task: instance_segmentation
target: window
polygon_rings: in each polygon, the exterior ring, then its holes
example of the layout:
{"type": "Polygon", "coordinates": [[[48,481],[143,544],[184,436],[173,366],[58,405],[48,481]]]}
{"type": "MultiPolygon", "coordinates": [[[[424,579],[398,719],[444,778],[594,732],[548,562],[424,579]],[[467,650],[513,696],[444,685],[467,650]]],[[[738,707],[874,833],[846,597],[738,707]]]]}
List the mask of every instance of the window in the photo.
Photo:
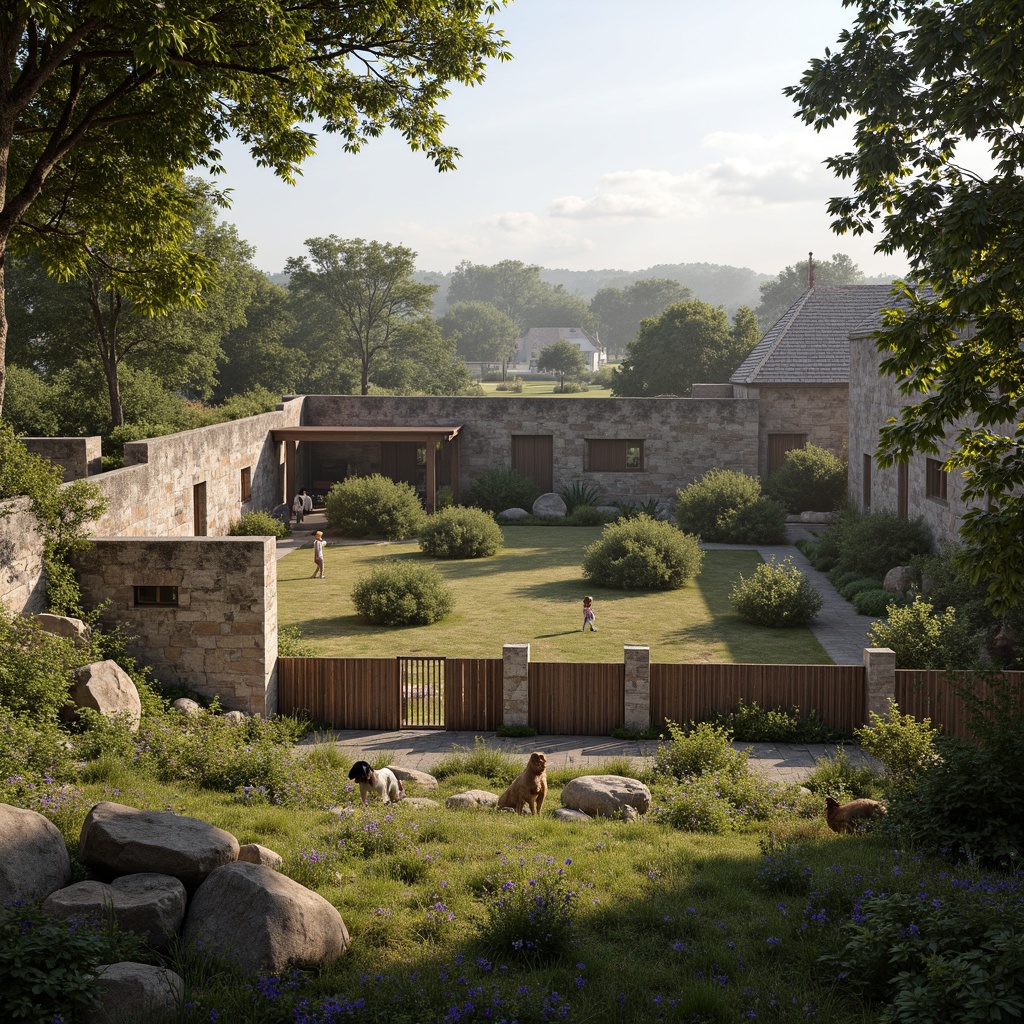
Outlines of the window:
{"type": "Polygon", "coordinates": [[[871,485],[872,457],[868,454],[864,454],[862,458],[862,505],[865,510],[869,509],[871,505],[871,485]]]}
{"type": "Polygon", "coordinates": [[[644,467],[643,448],[643,440],[620,440],[588,439],[586,443],[586,470],[593,472],[629,472],[642,471],[644,467]]]}
{"type": "Polygon", "coordinates": [[[251,498],[251,467],[245,467],[240,472],[240,502],[248,502],[251,498]]]}
{"type": "Polygon", "coordinates": [[[134,602],[136,606],[178,606],[179,602],[178,595],[178,588],[174,586],[145,586],[135,585],[134,590],[134,602]]]}
{"type": "Polygon", "coordinates": [[[942,501],[947,501],[947,486],[948,472],[943,469],[943,464],[940,460],[926,459],[926,497],[942,501]]]}

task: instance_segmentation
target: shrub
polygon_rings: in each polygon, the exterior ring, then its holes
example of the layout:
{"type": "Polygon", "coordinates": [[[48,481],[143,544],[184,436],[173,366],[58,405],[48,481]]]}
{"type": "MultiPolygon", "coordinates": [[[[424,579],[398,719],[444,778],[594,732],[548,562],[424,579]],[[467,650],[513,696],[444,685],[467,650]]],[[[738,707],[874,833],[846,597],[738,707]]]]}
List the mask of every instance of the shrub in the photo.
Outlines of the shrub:
{"type": "Polygon", "coordinates": [[[868,513],[847,512],[835,525],[839,536],[839,553],[837,563],[842,570],[856,571],[862,576],[883,580],[890,569],[910,562],[912,556],[931,553],[933,545],[929,529],[922,519],[903,520],[894,512],[883,511],[868,513]]]}
{"type": "Polygon", "coordinates": [[[71,641],[43,631],[30,620],[19,616],[12,616],[0,605],[0,706],[17,715],[27,715],[39,722],[56,722],[60,711],[69,701],[69,671],[88,660],[71,641]]]}
{"type": "Polygon", "coordinates": [[[764,486],[765,493],[783,504],[790,513],[809,511],[830,512],[840,507],[846,501],[847,481],[847,463],[827,449],[810,444],[788,452],[781,466],[769,476],[764,486]]]}
{"type": "Polygon", "coordinates": [[[474,748],[472,752],[462,750],[453,746],[452,752],[436,764],[431,773],[438,779],[443,779],[458,775],[477,775],[505,788],[521,773],[522,766],[503,749],[489,748],[482,737],[477,736],[474,740],[474,748]]]}
{"type": "Polygon", "coordinates": [[[778,503],[762,496],[760,481],[737,471],[714,469],[678,492],[675,513],[679,526],[684,532],[696,534],[705,541],[733,543],[776,543],[785,537],[785,509],[778,503]]]}
{"type": "Polygon", "coordinates": [[[283,657],[316,657],[318,652],[316,644],[304,637],[298,626],[278,626],[278,656],[283,657]]]}
{"type": "Polygon", "coordinates": [[[279,540],[290,536],[291,531],[287,524],[265,511],[251,511],[242,515],[240,519],[231,522],[228,532],[230,536],[273,536],[279,540]]]}
{"type": "Polygon", "coordinates": [[[410,562],[384,561],[378,565],[367,575],[358,580],[352,592],[352,598],[358,614],[371,623],[378,625],[424,625],[436,622],[451,612],[453,603],[450,587],[434,566],[410,562]]]}
{"type": "Polygon", "coordinates": [[[914,791],[920,776],[937,762],[935,742],[939,732],[932,727],[929,717],[919,721],[911,715],[901,715],[896,701],[889,699],[886,718],[870,711],[868,725],[856,731],[855,736],[863,748],[883,765],[887,787],[895,791],[914,791]]]}
{"type": "Polygon", "coordinates": [[[497,513],[509,508],[519,507],[529,510],[541,492],[533,480],[512,470],[496,469],[481,475],[473,481],[471,491],[471,503],[476,506],[485,510],[497,513]]]}
{"type": "Polygon", "coordinates": [[[830,796],[842,802],[851,799],[866,797],[875,798],[881,794],[881,779],[878,772],[869,765],[854,765],[842,747],[837,747],[834,755],[827,755],[816,760],[814,768],[803,784],[815,794],[823,798],[830,796]]]}
{"type": "Polygon", "coordinates": [[[613,381],[614,368],[605,364],[589,375],[589,382],[596,387],[607,388],[611,388],[613,381]]]}
{"type": "Polygon", "coordinates": [[[492,515],[480,509],[460,506],[453,506],[441,510],[426,518],[419,532],[419,545],[422,551],[435,558],[465,559],[493,556],[504,543],[502,532],[492,515]]]}
{"type": "Polygon", "coordinates": [[[729,596],[730,603],[741,617],[754,624],[775,628],[795,627],[806,624],[813,619],[822,606],[822,597],[809,583],[803,573],[793,565],[791,557],[777,563],[773,557],[769,562],[759,564],[749,580],[741,575],[729,596]]]}
{"type": "Polygon", "coordinates": [[[653,519],[661,519],[662,504],[657,498],[650,498],[640,501],[614,501],[614,506],[618,513],[617,518],[635,518],[641,515],[645,515],[653,519]]]}
{"type": "Polygon", "coordinates": [[[628,590],[659,589],[679,589],[689,579],[699,574],[703,557],[696,537],[684,534],[670,524],[640,516],[629,520],[620,520],[605,527],[600,538],[585,549],[582,566],[583,576],[600,586],[628,590]]]}
{"type": "Polygon", "coordinates": [[[584,505],[577,508],[566,517],[569,525],[584,526],[596,526],[605,524],[607,520],[607,516],[598,507],[584,505]]]}
{"type": "Polygon", "coordinates": [[[565,503],[569,514],[582,507],[597,507],[600,503],[600,492],[591,484],[575,480],[572,484],[560,490],[559,494],[565,503]]]}
{"type": "Polygon", "coordinates": [[[890,606],[897,607],[903,607],[903,602],[896,599],[887,591],[876,585],[875,589],[864,590],[857,593],[852,600],[854,607],[858,614],[877,618],[886,614],[887,610],[890,606]]]}
{"type": "Polygon", "coordinates": [[[513,376],[498,384],[495,390],[499,392],[503,392],[519,394],[523,392],[524,388],[524,383],[522,378],[518,376],[513,376]]]}
{"type": "Polygon", "coordinates": [[[772,709],[762,709],[755,700],[748,704],[741,698],[736,707],[727,713],[718,713],[714,719],[715,723],[728,729],[736,740],[743,742],[759,742],[818,743],[833,742],[844,738],[843,733],[827,724],[813,710],[808,716],[801,716],[799,708],[786,709],[779,707],[772,709]]]}
{"type": "MultiPolygon", "coordinates": [[[[837,588],[844,599],[851,602],[857,594],[866,591],[884,589],[880,580],[862,577],[855,577],[854,579],[837,588]]],[[[852,575],[843,573],[843,576],[852,575]]]]}
{"type": "Polygon", "coordinates": [[[691,723],[685,728],[670,720],[665,721],[670,737],[669,743],[660,743],[651,768],[656,776],[668,777],[678,782],[706,774],[738,775],[747,773],[748,752],[735,750],[729,745],[733,734],[726,728],[709,722],[691,723]]]}
{"type": "Polygon", "coordinates": [[[932,604],[918,596],[910,606],[900,607],[893,603],[887,606],[887,618],[873,623],[867,634],[873,647],[889,647],[896,653],[896,667],[902,669],[933,669],[970,667],[977,661],[978,639],[968,624],[959,621],[955,609],[951,608],[935,615],[932,604]]]}
{"type": "Polygon", "coordinates": [[[326,516],[329,523],[345,535],[352,537],[380,536],[390,540],[401,540],[415,535],[424,520],[424,512],[414,488],[409,484],[391,480],[378,474],[365,477],[353,477],[333,485],[326,498],[326,516]]]}

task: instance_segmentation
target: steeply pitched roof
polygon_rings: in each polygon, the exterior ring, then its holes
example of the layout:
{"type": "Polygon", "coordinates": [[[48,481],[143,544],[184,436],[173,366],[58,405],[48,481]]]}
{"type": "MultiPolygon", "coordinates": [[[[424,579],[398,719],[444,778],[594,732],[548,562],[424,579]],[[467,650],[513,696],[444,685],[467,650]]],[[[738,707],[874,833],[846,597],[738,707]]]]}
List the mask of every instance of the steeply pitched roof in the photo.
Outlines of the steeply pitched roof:
{"type": "Polygon", "coordinates": [[[733,384],[845,384],[849,382],[849,335],[870,318],[877,316],[890,300],[890,285],[853,285],[809,288],[764,336],[730,378],[733,384]]]}

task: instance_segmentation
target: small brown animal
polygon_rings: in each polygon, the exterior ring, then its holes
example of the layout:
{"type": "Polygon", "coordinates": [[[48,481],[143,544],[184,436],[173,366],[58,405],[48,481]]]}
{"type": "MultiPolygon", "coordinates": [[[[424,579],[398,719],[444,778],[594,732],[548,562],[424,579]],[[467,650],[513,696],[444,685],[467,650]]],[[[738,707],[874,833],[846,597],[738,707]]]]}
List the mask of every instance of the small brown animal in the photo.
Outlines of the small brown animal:
{"type": "Polygon", "coordinates": [[[517,777],[499,798],[497,805],[498,809],[509,809],[518,814],[523,814],[528,804],[533,815],[539,815],[547,792],[546,765],[546,755],[541,752],[532,752],[525,770],[517,777]]]}
{"type": "Polygon", "coordinates": [[[839,833],[851,832],[857,830],[860,825],[870,819],[886,815],[886,807],[876,800],[860,798],[840,805],[833,797],[827,797],[826,802],[826,820],[829,827],[832,831],[839,833]]]}

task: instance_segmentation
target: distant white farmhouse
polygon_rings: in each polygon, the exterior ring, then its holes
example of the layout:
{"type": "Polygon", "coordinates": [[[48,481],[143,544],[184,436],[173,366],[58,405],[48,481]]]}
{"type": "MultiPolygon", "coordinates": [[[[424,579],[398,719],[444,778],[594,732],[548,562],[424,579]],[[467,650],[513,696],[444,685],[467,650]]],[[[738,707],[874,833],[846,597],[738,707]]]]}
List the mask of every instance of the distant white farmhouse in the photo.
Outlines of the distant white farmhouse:
{"type": "Polygon", "coordinates": [[[584,358],[587,370],[592,373],[599,369],[607,360],[605,349],[601,346],[598,339],[581,328],[575,327],[561,327],[557,328],[531,328],[518,340],[515,360],[516,364],[535,364],[542,350],[559,341],[568,340],[579,348],[584,358]]]}

